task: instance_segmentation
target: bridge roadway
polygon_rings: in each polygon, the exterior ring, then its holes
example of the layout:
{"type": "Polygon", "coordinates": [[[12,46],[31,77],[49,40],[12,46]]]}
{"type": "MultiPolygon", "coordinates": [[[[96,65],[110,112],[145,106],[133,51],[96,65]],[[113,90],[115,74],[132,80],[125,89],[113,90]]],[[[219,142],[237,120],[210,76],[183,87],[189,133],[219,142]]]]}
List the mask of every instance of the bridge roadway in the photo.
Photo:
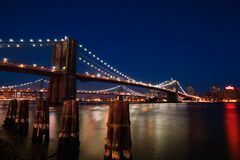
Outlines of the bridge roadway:
{"type": "MultiPolygon", "coordinates": [[[[25,73],[38,75],[50,77],[53,76],[59,76],[64,74],[65,72],[65,70],[64,69],[58,70],[60,69],[51,69],[46,67],[40,66],[34,66],[26,64],[21,64],[5,62],[0,62],[0,71],[5,71],[21,73],[25,73]]],[[[172,93],[176,91],[174,91],[169,89],[156,87],[155,85],[139,82],[135,82],[127,80],[111,78],[109,77],[103,77],[105,76],[100,77],[93,75],[89,75],[80,73],[76,73],[76,78],[84,82],[90,81],[101,82],[113,83],[117,84],[133,86],[149,89],[161,91],[167,93],[172,93]]],[[[178,94],[181,96],[185,97],[189,97],[194,99],[198,99],[201,97],[191,95],[187,95],[180,92],[178,94]]]]}

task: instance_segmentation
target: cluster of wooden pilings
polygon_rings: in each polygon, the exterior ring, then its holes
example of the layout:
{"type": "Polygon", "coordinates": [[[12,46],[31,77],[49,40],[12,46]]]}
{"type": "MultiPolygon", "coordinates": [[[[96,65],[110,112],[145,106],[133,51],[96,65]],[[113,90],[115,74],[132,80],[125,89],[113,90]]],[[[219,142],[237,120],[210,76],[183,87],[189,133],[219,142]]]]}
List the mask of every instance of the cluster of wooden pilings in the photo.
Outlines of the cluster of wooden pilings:
{"type": "Polygon", "coordinates": [[[15,123],[15,119],[17,110],[17,100],[11,100],[8,105],[8,109],[5,120],[4,121],[3,127],[7,128],[5,129],[10,129],[14,128],[15,123]]]}
{"type": "Polygon", "coordinates": [[[76,100],[65,100],[63,103],[62,113],[61,118],[59,131],[59,135],[57,153],[57,159],[74,159],[78,156],[80,142],[79,141],[79,116],[78,105],[76,100]]]}
{"type": "Polygon", "coordinates": [[[28,130],[29,124],[28,120],[29,116],[29,105],[28,100],[23,100],[19,101],[15,100],[12,100],[9,102],[7,114],[5,119],[4,122],[3,127],[7,129],[16,129],[14,130],[18,133],[26,133],[28,130]]]}
{"type": "MultiPolygon", "coordinates": [[[[109,111],[107,127],[107,135],[105,139],[104,152],[104,160],[132,160],[132,154],[131,149],[132,145],[131,140],[130,124],[129,107],[129,103],[120,98],[119,100],[114,101],[109,103],[109,111]]],[[[65,100],[63,103],[59,131],[57,151],[57,159],[62,160],[75,159],[78,155],[80,142],[79,141],[79,116],[78,105],[76,100],[65,100]]],[[[29,108],[28,101],[26,100],[19,101],[15,100],[10,100],[7,113],[4,123],[4,127],[9,129],[14,128],[18,132],[27,132],[28,128],[28,112],[29,108]]],[[[37,142],[44,143],[49,141],[49,106],[47,100],[39,99],[37,102],[35,117],[33,126],[32,141],[37,142]]]]}
{"type": "Polygon", "coordinates": [[[122,99],[111,102],[109,106],[109,113],[107,126],[108,128],[107,132],[107,136],[105,139],[105,143],[104,160],[131,160],[132,158],[131,145],[132,147],[131,138],[130,128],[129,107],[129,103],[124,101],[122,99]]]}
{"type": "Polygon", "coordinates": [[[45,143],[49,141],[49,108],[47,100],[42,99],[38,99],[40,100],[37,100],[37,104],[36,108],[35,117],[33,124],[32,140],[33,140],[34,142],[45,143]]]}

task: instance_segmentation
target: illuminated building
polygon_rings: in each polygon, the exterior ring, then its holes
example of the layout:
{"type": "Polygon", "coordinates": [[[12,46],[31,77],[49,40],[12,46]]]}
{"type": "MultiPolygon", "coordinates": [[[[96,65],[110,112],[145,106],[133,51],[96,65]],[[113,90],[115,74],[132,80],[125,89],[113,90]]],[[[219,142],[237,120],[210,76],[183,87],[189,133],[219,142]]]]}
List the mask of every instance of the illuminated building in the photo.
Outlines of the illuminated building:
{"type": "Polygon", "coordinates": [[[211,86],[210,89],[210,97],[211,101],[216,102],[220,101],[221,97],[221,91],[220,87],[216,86],[211,86]]]}
{"type": "Polygon", "coordinates": [[[239,93],[238,90],[234,89],[236,88],[232,86],[226,86],[222,92],[223,94],[223,102],[238,102],[238,101],[239,95],[238,97],[239,93]]]}

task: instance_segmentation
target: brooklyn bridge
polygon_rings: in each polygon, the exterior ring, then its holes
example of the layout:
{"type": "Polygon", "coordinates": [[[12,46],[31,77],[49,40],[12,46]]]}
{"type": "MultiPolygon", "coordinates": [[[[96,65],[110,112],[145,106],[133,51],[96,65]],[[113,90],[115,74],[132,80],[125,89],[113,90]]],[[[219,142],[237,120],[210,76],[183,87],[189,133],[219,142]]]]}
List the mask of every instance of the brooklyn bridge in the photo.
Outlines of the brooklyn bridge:
{"type": "MultiPolygon", "coordinates": [[[[105,149],[104,155],[105,159],[132,159],[131,146],[130,120],[129,115],[129,102],[125,101],[125,97],[130,96],[144,97],[147,95],[133,90],[128,87],[129,86],[148,89],[157,92],[166,94],[167,102],[177,103],[184,98],[189,98],[196,102],[201,98],[194,95],[190,95],[185,92],[178,80],[170,80],[157,84],[147,83],[136,80],[123,73],[103,60],[72,38],[65,37],[64,39],[48,39],[44,40],[40,39],[36,40],[32,39],[28,40],[21,39],[18,41],[11,39],[7,41],[0,39],[0,48],[16,48],[20,49],[26,47],[31,47],[36,49],[40,47],[52,47],[52,66],[47,66],[32,64],[27,64],[5,58],[0,63],[0,71],[30,74],[46,77],[45,79],[41,79],[20,84],[14,84],[6,86],[1,86],[0,92],[4,92],[13,91],[17,93],[32,93],[39,94],[39,98],[37,102],[35,119],[33,124],[33,133],[32,138],[35,143],[44,143],[49,141],[49,111],[49,107],[62,107],[62,112],[59,130],[58,151],[58,159],[74,156],[78,154],[79,140],[79,119],[77,99],[77,94],[92,94],[115,95],[119,98],[109,104],[109,116],[107,126],[108,130],[106,138],[105,149]],[[78,79],[82,82],[100,82],[116,84],[117,86],[110,88],[106,88],[98,90],[88,90],[78,89],[76,84],[78,79]],[[77,67],[78,63],[82,63],[100,73],[92,74],[89,72],[83,73],[77,72],[77,67]],[[78,50],[95,59],[95,61],[91,60],[85,56],[78,56],[78,50]],[[40,88],[34,89],[29,88],[34,83],[39,83],[40,88]],[[43,88],[43,83],[47,83],[47,88],[43,88]],[[19,89],[22,87],[29,87],[26,89],[19,89]],[[44,98],[42,94],[48,95],[44,98]]],[[[9,101],[8,110],[4,124],[5,129],[17,129],[18,132],[27,132],[28,126],[28,107],[29,105],[27,100],[19,100],[13,99],[9,101]]]]}

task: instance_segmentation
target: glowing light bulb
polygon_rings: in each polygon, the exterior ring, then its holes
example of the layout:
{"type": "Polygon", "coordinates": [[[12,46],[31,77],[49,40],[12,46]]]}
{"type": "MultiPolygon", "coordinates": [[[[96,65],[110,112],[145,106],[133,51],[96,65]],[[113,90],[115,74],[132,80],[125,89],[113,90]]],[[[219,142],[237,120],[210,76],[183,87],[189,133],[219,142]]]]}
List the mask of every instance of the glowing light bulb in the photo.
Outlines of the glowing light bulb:
{"type": "Polygon", "coordinates": [[[8,59],[7,58],[3,58],[3,62],[6,63],[8,62],[8,59]]]}

